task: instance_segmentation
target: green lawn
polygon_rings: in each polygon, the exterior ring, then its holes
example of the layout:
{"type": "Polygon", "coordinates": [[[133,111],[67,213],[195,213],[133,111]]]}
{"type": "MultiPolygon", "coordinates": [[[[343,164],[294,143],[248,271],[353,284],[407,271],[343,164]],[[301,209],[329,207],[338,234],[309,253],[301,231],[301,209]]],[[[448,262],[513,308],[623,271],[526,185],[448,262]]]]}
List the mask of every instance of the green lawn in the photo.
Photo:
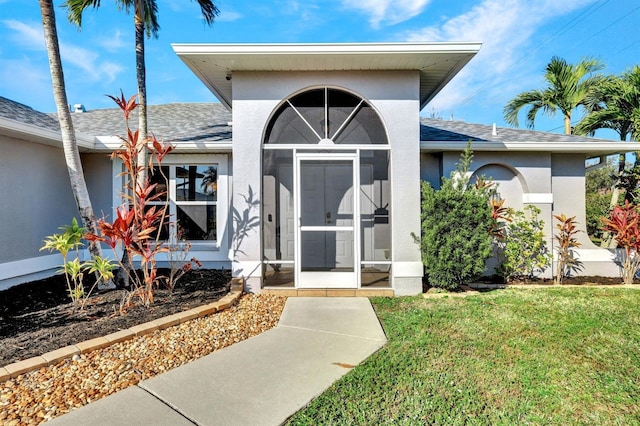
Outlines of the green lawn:
{"type": "Polygon", "coordinates": [[[386,346],[348,374],[291,419],[291,424],[545,424],[640,424],[640,291],[636,289],[551,288],[541,289],[500,290],[463,298],[425,299],[421,297],[409,298],[376,298],[371,300],[390,340],[386,346]]]}

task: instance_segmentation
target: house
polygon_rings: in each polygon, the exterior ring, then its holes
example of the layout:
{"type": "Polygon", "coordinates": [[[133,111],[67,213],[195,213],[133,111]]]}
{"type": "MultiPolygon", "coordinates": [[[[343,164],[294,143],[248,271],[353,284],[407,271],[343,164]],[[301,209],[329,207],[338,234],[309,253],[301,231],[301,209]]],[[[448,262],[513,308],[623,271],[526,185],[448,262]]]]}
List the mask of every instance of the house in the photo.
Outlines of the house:
{"type": "MultiPolygon", "coordinates": [[[[420,233],[420,178],[438,186],[441,177],[449,174],[469,139],[474,144],[474,173],[493,177],[505,202],[516,209],[532,203],[541,209],[550,245],[552,238],[553,214],[576,215],[582,226],[585,222],[584,176],[586,158],[640,149],[640,144],[420,118],[420,112],[479,51],[480,43],[400,43],[388,44],[175,44],[174,51],[219,100],[221,104],[174,104],[149,106],[149,129],[161,140],[169,141],[178,148],[162,163],[169,178],[170,212],[179,222],[181,235],[191,241],[193,254],[207,267],[227,267],[244,280],[247,292],[280,289],[288,294],[416,294],[422,290],[422,267],[419,249],[411,235],[420,233]]],[[[0,287],[50,272],[60,262],[54,256],[38,252],[44,238],[73,216],[73,200],[64,181],[65,171],[55,119],[0,97],[0,178],[15,185],[3,185],[4,200],[13,200],[0,213],[3,245],[0,249],[0,287]]],[[[116,108],[72,113],[95,212],[110,215],[120,203],[121,165],[106,155],[119,146],[125,123],[116,108]]],[[[580,252],[585,274],[619,275],[613,252],[594,247],[583,233],[580,252]]]]}

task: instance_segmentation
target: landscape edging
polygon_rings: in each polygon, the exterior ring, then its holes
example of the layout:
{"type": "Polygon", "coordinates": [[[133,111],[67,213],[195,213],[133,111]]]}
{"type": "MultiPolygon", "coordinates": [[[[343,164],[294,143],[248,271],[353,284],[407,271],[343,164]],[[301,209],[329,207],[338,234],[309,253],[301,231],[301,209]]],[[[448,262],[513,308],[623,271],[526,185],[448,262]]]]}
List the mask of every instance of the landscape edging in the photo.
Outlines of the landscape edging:
{"type": "Polygon", "coordinates": [[[0,368],[0,383],[31,371],[54,364],[81,354],[104,348],[113,344],[151,333],[157,330],[165,329],[193,319],[206,316],[227,309],[235,304],[243,293],[241,286],[232,281],[231,291],[217,301],[181,312],[157,319],[100,337],[84,341],[48,352],[42,355],[15,362],[0,368]]]}

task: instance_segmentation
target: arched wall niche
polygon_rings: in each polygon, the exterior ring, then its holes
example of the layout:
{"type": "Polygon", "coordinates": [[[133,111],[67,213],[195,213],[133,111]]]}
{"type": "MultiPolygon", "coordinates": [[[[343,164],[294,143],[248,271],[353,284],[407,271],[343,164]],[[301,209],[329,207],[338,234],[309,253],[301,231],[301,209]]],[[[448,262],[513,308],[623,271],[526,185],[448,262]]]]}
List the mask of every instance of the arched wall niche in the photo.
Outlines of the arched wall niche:
{"type": "Polygon", "coordinates": [[[482,166],[472,173],[472,181],[477,177],[483,176],[488,179],[490,179],[497,184],[497,190],[501,197],[505,202],[505,206],[519,210],[523,210],[523,194],[528,192],[527,183],[523,176],[515,169],[509,165],[497,163],[490,163],[482,166]]]}

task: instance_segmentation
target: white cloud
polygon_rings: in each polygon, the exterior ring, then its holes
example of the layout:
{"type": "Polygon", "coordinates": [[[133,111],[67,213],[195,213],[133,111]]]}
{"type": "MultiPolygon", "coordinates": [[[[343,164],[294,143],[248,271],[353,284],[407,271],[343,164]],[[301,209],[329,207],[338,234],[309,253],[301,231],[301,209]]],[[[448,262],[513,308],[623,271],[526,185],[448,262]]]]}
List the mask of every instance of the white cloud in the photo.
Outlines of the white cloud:
{"type": "Polygon", "coordinates": [[[34,50],[45,50],[46,48],[43,29],[41,24],[33,24],[29,25],[23,22],[14,20],[4,20],[3,23],[8,29],[13,30],[12,38],[15,42],[34,50]]]}
{"type": "Polygon", "coordinates": [[[530,68],[518,69],[519,64],[525,64],[529,54],[538,49],[545,40],[536,40],[536,31],[549,20],[569,13],[596,0],[567,0],[560,2],[553,0],[542,0],[534,3],[529,0],[484,0],[465,13],[447,20],[441,24],[405,34],[403,38],[409,41],[481,41],[483,45],[479,53],[429,105],[440,112],[448,110],[465,103],[479,91],[483,91],[483,97],[489,97],[505,92],[504,86],[514,84],[514,80],[526,72],[529,76],[541,74],[539,69],[530,70],[531,63],[526,64],[530,68]]]}
{"type": "Polygon", "coordinates": [[[359,10],[370,16],[370,24],[376,29],[382,23],[390,25],[396,24],[407,20],[421,13],[431,0],[342,0],[343,6],[347,8],[359,10]]]}
{"type": "Polygon", "coordinates": [[[28,58],[19,58],[21,59],[0,60],[0,93],[6,97],[44,111],[51,109],[43,107],[43,102],[52,102],[53,98],[51,86],[51,78],[48,69],[43,69],[35,64],[28,58]],[[16,76],[20,76],[20,84],[16,84],[16,76]],[[44,99],[46,93],[50,94],[48,99],[44,99]]]}
{"type": "Polygon", "coordinates": [[[220,12],[220,14],[216,19],[216,21],[223,22],[233,22],[243,18],[242,14],[238,12],[230,10],[224,10],[220,12]]]}
{"type": "MultiPolygon", "coordinates": [[[[91,80],[96,81],[105,80],[109,82],[114,80],[118,74],[124,70],[123,67],[115,63],[107,61],[102,61],[96,50],[91,50],[69,44],[59,40],[60,54],[63,62],[63,66],[70,64],[81,69],[84,76],[88,76],[91,80]]],[[[12,31],[11,38],[14,42],[19,43],[32,50],[47,52],[44,40],[44,33],[40,24],[28,24],[23,22],[12,20],[6,20],[2,22],[12,31]]]]}
{"type": "Polygon", "coordinates": [[[98,40],[98,44],[107,50],[111,52],[115,52],[127,46],[127,42],[124,41],[120,29],[116,29],[114,32],[107,37],[98,40]]]}

